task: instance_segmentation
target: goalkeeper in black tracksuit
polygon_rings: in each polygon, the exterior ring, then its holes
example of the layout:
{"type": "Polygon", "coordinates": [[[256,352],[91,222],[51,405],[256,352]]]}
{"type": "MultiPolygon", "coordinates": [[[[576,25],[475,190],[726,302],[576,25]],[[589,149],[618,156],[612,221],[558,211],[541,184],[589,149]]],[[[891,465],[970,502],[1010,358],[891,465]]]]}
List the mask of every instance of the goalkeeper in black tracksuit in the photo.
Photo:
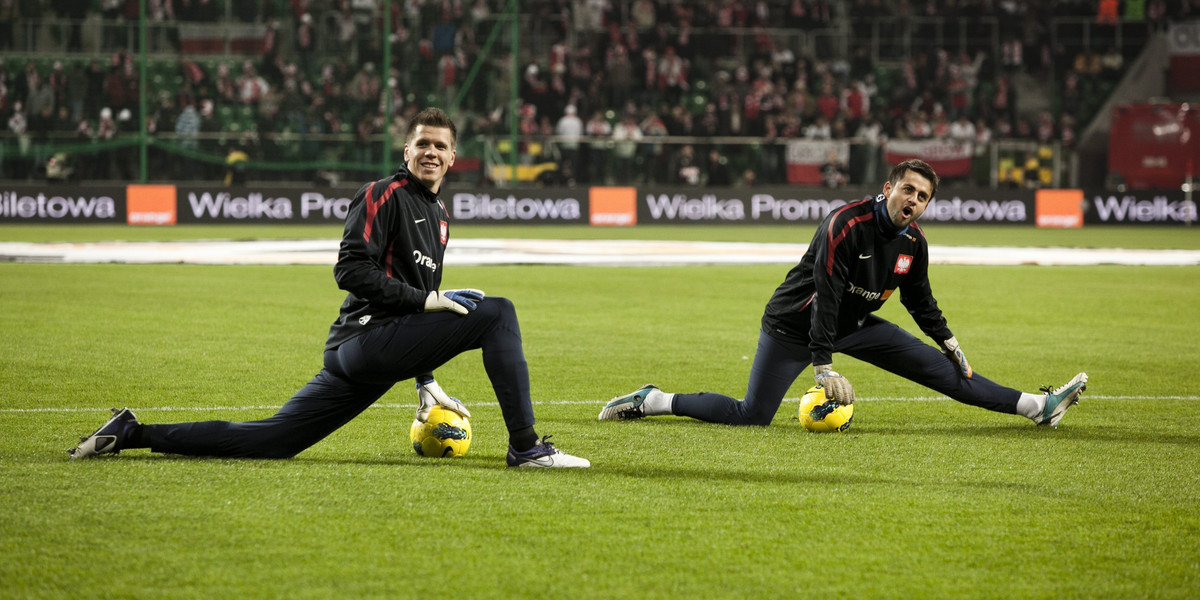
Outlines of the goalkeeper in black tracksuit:
{"type": "Polygon", "coordinates": [[[528,372],[514,305],[505,298],[487,297],[479,290],[442,290],[443,257],[449,238],[449,214],[438,195],[444,178],[456,155],[456,128],[448,116],[438,109],[425,109],[411,120],[404,149],[405,163],[393,176],[363,185],[351,202],[334,274],[339,287],[349,292],[325,344],[324,368],[272,417],[252,422],[212,421],[166,425],[142,425],[129,409],[116,410],[109,421],[70,452],[75,459],[135,448],[186,455],[258,458],[288,458],[313,445],[361,413],[398,382],[415,378],[418,398],[417,420],[425,420],[435,404],[468,416],[467,407],[441,390],[432,372],[462,352],[481,348],[484,366],[497,397],[509,436],[508,466],[524,467],[589,467],[588,460],[566,454],[535,433],[528,372]]]}
{"type": "Polygon", "coordinates": [[[823,385],[827,397],[846,405],[854,402],[854,391],[847,378],[832,369],[834,353],[846,354],[921,384],[961,402],[998,412],[1024,415],[1040,425],[1056,426],[1066,409],[1077,401],[1088,380],[1083,372],[1059,389],[1035,395],[1000,385],[973,371],[941,312],[931,290],[927,274],[929,250],[923,232],[915,223],[937,191],[938,177],[927,163],[915,160],[900,163],[891,172],[881,195],[836,209],[821,222],[801,262],[790,271],[765,308],[759,340],[744,401],[716,393],[668,394],[651,384],[606,403],[598,417],[602,420],[622,420],[659,415],[677,415],[732,425],[769,425],[792,383],[811,363],[816,383],[823,385]],[[939,344],[937,349],[873,313],[898,289],[901,301],[923,333],[939,344]]]}

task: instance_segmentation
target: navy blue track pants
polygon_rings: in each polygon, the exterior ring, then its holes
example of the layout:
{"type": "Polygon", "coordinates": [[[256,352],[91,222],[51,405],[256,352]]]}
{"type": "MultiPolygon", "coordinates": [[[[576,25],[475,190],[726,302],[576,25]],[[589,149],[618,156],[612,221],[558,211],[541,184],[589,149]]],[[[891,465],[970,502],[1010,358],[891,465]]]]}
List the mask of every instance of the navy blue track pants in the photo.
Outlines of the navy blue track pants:
{"type": "MultiPolygon", "coordinates": [[[[890,322],[871,314],[860,329],[837,340],[835,350],[930,388],[960,402],[998,412],[1015,414],[1020,391],[997,384],[975,371],[970,379],[964,377],[956,364],[949,360],[937,349],[890,322]]],[[[785,395],[796,379],[810,364],[811,354],[807,344],[781,339],[763,331],[760,335],[744,401],[717,393],[676,394],[673,406],[674,414],[711,422],[735,425],[769,425],[785,395]]]]}
{"type": "Polygon", "coordinates": [[[320,441],[368,408],[396,383],[435,370],[462,352],[482,348],[484,368],[494,388],[508,431],[534,426],[534,417],[530,397],[528,369],[523,353],[518,321],[513,304],[507,298],[489,297],[478,303],[478,307],[466,316],[451,312],[418,313],[407,315],[357,336],[324,355],[324,368],[274,415],[258,421],[242,422],[212,421],[164,425],[144,425],[144,438],[153,451],[198,456],[258,458],[289,458],[320,441]]]}

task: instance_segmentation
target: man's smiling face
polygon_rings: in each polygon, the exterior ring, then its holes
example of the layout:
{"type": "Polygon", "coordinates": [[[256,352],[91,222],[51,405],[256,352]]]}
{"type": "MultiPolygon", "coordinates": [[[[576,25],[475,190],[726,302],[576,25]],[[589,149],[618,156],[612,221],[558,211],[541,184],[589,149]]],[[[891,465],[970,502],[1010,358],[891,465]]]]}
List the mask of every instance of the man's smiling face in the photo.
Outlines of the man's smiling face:
{"type": "Polygon", "coordinates": [[[436,193],[440,190],[440,186],[449,168],[453,165],[456,154],[453,134],[449,128],[417,125],[404,148],[404,155],[406,166],[414,178],[436,193]]]}

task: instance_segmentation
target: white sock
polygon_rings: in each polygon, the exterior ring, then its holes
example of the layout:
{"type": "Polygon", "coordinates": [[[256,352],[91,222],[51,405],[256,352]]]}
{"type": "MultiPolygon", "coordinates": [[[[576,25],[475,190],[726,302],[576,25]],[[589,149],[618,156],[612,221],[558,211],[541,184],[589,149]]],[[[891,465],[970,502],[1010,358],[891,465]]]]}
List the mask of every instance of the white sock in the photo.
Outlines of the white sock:
{"type": "Polygon", "coordinates": [[[1041,418],[1045,406],[1046,394],[1038,394],[1022,393],[1017,404],[1017,414],[1019,414],[1036,421],[1041,418]]]}
{"type": "Polygon", "coordinates": [[[652,390],[647,396],[642,406],[643,413],[647,416],[670,415],[672,414],[671,408],[675,394],[673,393],[666,393],[659,390],[652,390]]]}

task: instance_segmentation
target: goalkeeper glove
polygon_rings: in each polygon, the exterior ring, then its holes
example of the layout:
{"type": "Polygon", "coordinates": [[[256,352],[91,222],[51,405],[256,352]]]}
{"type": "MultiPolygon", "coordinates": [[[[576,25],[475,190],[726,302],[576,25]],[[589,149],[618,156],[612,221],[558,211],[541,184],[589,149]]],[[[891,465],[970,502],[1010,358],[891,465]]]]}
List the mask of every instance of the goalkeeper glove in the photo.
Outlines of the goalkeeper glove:
{"type": "Polygon", "coordinates": [[[481,290],[469,289],[433,291],[427,295],[424,307],[425,312],[450,311],[465,315],[476,308],[477,302],[482,300],[486,295],[481,290]]]}
{"type": "Polygon", "coordinates": [[[847,379],[837,372],[832,370],[832,364],[814,365],[814,376],[816,383],[824,388],[826,397],[833,399],[841,405],[849,405],[854,403],[855,399],[853,388],[847,379]]]}
{"type": "Polygon", "coordinates": [[[470,414],[466,407],[456,398],[448,396],[431,376],[429,379],[418,380],[416,386],[419,402],[416,414],[417,421],[425,422],[434,406],[441,406],[469,419],[470,414]]]}
{"type": "Polygon", "coordinates": [[[942,342],[941,345],[943,354],[960,369],[964,377],[971,378],[973,374],[973,370],[969,364],[955,337],[952,337],[942,342]]]}

